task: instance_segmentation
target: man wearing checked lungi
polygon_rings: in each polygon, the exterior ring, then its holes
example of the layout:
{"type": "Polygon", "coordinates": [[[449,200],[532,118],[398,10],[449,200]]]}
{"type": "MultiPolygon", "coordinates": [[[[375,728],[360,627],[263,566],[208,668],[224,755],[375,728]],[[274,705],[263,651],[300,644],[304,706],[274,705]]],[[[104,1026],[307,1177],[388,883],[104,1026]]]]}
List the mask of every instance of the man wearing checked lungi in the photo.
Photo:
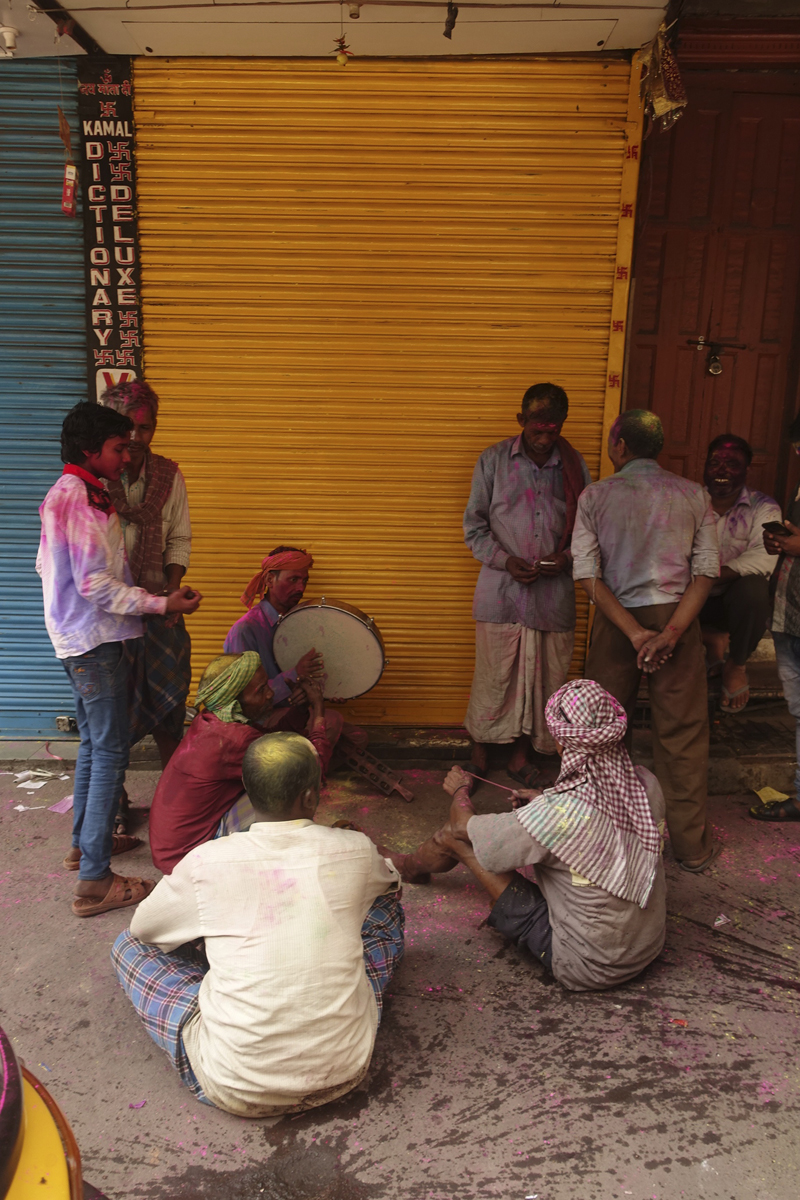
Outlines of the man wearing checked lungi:
{"type": "MultiPolygon", "coordinates": [[[[176,462],[152,452],[149,446],[156,431],[159,400],[152,388],[143,381],[121,382],[104,391],[102,404],[128,416],[134,423],[129,447],[130,461],[120,480],[109,484],[109,491],[122,525],[125,547],[134,583],[154,595],[169,595],[178,590],[190,562],[191,530],[186,484],[176,462]]],[[[166,766],[182,738],[186,700],[191,680],[190,637],[180,614],[153,618],[146,623],[144,638],[130,644],[130,680],[129,709],[131,746],[152,732],[160,753],[162,768],[166,766]]],[[[117,833],[125,832],[126,795],[123,790],[123,803],[117,819],[117,833]]]]}
{"type": "Polygon", "coordinates": [[[381,1017],[384,993],[403,954],[404,915],[399,896],[401,879],[393,863],[360,831],[315,824],[321,776],[318,753],[307,739],[296,733],[278,731],[252,742],[243,758],[243,781],[257,817],[247,832],[233,832],[192,849],[137,909],[130,928],[115,941],[111,956],[119,978],[151,1038],[165,1050],[194,1098],[240,1116],[255,1118],[309,1110],[351,1092],[367,1074],[381,1017]]]}
{"type": "Polygon", "coordinates": [[[544,719],[546,700],[565,682],[573,652],[575,620],[575,599],[570,542],[579,493],[592,481],[583,458],[560,433],[568,412],[568,397],[560,386],[543,382],[526,390],[517,419],[522,433],[485,449],[476,465],[464,520],[465,543],[482,565],[474,594],[473,615],[476,621],[476,662],[465,726],[473,740],[472,762],[478,774],[485,774],[489,744],[513,744],[508,774],[528,788],[540,774],[536,765],[528,761],[530,745],[538,755],[554,756],[555,746],[544,719]]]}

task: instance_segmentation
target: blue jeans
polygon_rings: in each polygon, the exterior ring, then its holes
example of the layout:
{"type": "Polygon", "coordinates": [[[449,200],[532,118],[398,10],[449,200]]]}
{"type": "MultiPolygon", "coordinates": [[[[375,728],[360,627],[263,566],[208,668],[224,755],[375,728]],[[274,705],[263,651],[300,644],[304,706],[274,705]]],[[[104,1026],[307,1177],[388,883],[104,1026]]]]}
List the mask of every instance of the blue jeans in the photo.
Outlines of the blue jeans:
{"type": "Polygon", "coordinates": [[[79,877],[83,880],[100,880],[109,875],[114,819],[129,758],[128,667],[122,642],[110,642],[99,645],[83,655],[62,660],[71,683],[75,701],[80,742],[75,774],[73,810],[73,847],[79,847],[81,854],[79,877]]]}
{"type": "Polygon", "coordinates": [[[773,631],[778,671],[789,711],[796,721],[796,753],[797,761],[795,782],[800,796],[800,637],[773,631]]]}

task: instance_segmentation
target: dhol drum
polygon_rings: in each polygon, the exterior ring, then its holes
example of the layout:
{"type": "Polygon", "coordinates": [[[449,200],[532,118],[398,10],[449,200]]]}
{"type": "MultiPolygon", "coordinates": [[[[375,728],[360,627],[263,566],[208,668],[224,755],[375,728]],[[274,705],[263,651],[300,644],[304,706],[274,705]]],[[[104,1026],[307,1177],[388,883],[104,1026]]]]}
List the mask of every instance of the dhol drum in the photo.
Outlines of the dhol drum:
{"type": "Polygon", "coordinates": [[[323,597],[318,601],[304,602],[280,617],[274,637],[273,652],[280,671],[292,670],[301,657],[312,648],[323,655],[325,671],[323,694],[326,700],[349,700],[365,694],[377,684],[387,663],[383,639],[374,621],[358,608],[345,602],[323,597]]]}

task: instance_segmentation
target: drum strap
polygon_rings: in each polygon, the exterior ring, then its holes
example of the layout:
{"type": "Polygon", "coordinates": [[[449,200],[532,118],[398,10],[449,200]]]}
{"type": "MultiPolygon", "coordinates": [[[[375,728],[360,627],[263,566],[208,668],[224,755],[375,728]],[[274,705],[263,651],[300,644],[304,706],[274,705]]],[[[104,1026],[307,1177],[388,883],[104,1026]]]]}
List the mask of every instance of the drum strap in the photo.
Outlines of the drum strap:
{"type": "Polygon", "coordinates": [[[358,749],[352,741],[345,736],[341,736],[337,743],[337,750],[341,752],[348,766],[356,770],[365,777],[387,796],[396,790],[406,802],[413,802],[414,794],[404,786],[400,777],[368,752],[358,749]]]}

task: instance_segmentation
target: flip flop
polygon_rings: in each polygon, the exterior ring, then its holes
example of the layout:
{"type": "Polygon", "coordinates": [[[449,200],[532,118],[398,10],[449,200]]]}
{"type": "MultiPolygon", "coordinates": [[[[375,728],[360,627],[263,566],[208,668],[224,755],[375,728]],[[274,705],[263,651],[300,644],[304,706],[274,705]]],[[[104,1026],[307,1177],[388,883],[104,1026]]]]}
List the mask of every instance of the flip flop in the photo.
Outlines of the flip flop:
{"type": "Polygon", "coordinates": [[[750,816],[756,820],[776,822],[793,821],[800,821],[800,809],[792,798],[784,800],[770,802],[751,807],[748,811],[750,816]]]}
{"type": "Polygon", "coordinates": [[[706,871],[716,860],[721,854],[724,848],[722,843],[716,843],[708,857],[701,863],[695,866],[690,866],[679,860],[677,865],[683,870],[689,873],[696,874],[700,874],[706,871]]]}
{"type": "MultiPolygon", "coordinates": [[[[113,837],[111,853],[112,856],[123,854],[133,850],[142,844],[142,839],[133,836],[114,834],[113,837]]],[[[67,856],[63,861],[63,865],[66,870],[74,871],[79,869],[80,863],[80,858],[76,859],[72,859],[67,856]]]]}
{"type": "Polygon", "coordinates": [[[103,898],[75,896],[71,907],[74,915],[81,917],[88,917],[138,904],[150,894],[156,886],[155,881],[147,880],[140,877],[124,877],[113,874],[110,889],[103,898]]]}
{"type": "Polygon", "coordinates": [[[507,773],[510,778],[519,783],[524,787],[528,789],[535,787],[537,782],[541,776],[541,771],[532,764],[525,764],[519,771],[507,769],[507,773]]]}
{"type": "Polygon", "coordinates": [[[749,696],[750,686],[747,684],[731,693],[723,684],[722,689],[722,699],[719,706],[719,711],[728,714],[736,715],[743,712],[746,708],[749,701],[749,696]],[[748,697],[744,704],[735,708],[726,703],[736,698],[746,692],[748,693],[748,697]]]}

